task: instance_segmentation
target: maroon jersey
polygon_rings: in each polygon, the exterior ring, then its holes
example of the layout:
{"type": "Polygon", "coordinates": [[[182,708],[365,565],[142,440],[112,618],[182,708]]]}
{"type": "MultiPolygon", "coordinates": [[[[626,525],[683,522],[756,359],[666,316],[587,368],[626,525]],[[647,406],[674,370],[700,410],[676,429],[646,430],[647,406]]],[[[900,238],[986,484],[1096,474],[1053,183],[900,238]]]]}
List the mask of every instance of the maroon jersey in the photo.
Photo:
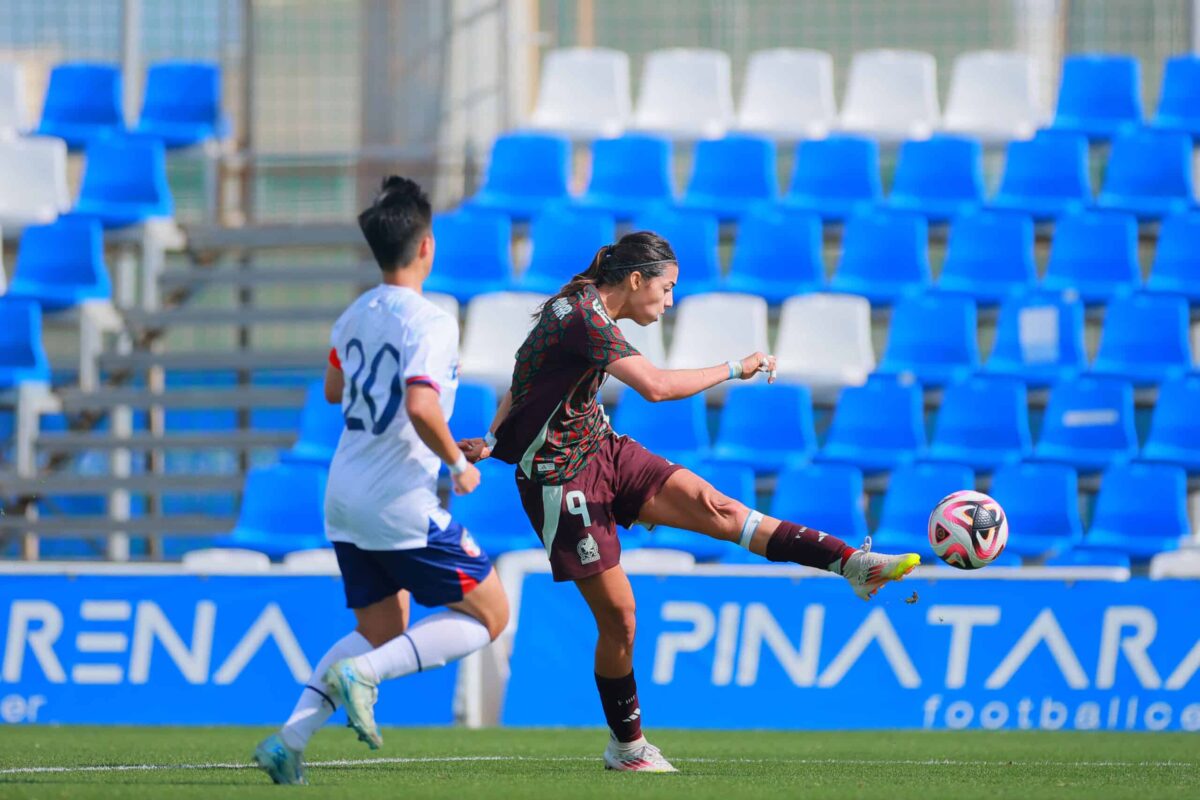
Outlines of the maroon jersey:
{"type": "Polygon", "coordinates": [[[638,353],[607,314],[596,287],[590,285],[573,295],[558,299],[545,308],[517,354],[513,377],[511,410],[496,433],[497,441],[491,455],[505,462],[519,464],[523,473],[538,484],[555,485],[566,483],[576,476],[607,438],[613,436],[611,425],[596,397],[610,363],[638,353]]]}

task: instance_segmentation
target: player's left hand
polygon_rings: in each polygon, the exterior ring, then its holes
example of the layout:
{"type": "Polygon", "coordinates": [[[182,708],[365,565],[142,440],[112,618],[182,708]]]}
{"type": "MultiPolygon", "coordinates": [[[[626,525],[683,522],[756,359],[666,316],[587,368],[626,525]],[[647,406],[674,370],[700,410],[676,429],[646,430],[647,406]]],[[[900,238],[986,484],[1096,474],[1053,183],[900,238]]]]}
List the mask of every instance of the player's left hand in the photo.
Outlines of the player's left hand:
{"type": "Polygon", "coordinates": [[[468,438],[458,441],[457,445],[464,454],[469,462],[473,464],[489,457],[491,453],[491,449],[487,445],[485,439],[476,437],[478,438],[468,438]]]}

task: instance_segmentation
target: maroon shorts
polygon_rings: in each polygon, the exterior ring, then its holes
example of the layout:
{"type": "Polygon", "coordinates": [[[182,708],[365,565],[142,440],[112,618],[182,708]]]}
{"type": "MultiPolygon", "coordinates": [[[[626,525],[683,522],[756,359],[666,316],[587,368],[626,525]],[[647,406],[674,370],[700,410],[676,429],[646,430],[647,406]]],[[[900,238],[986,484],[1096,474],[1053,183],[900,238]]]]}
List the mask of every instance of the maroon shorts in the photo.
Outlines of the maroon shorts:
{"type": "Polygon", "coordinates": [[[539,484],[528,478],[518,468],[516,475],[517,486],[525,512],[548,551],[554,581],[576,580],[598,574],[618,564],[620,560],[620,545],[615,525],[629,528],[635,523],[643,505],[657,494],[668,478],[682,467],[669,462],[627,436],[612,436],[591,457],[584,469],[567,483],[555,486],[539,484]]]}

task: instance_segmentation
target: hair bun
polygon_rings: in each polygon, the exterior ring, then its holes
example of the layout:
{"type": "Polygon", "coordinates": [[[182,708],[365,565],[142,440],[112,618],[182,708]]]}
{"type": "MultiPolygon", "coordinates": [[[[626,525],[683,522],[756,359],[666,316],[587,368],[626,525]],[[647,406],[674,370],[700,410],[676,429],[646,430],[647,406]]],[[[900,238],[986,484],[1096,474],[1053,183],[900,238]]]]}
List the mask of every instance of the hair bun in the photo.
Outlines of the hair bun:
{"type": "Polygon", "coordinates": [[[375,200],[376,206],[385,208],[418,198],[423,194],[420,186],[410,179],[394,175],[383,178],[380,191],[375,200]]]}

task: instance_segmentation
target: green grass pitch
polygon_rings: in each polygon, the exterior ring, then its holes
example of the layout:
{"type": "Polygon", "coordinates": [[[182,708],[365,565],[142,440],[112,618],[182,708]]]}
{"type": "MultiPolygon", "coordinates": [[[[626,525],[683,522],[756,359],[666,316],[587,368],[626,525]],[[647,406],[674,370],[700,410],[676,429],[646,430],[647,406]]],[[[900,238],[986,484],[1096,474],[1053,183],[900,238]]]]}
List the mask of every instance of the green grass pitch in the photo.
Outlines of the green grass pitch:
{"type": "Polygon", "coordinates": [[[385,729],[385,749],[371,753],[344,728],[326,728],[314,740],[308,752],[310,787],[276,787],[248,763],[251,750],[266,728],[28,727],[1,726],[0,731],[0,798],[237,798],[280,797],[280,791],[358,800],[412,798],[689,798],[919,798],[1117,798],[1200,797],[1200,740],[1193,734],[1052,733],[1040,732],[733,732],[650,730],[652,739],[681,770],[676,776],[605,773],[599,756],[607,735],[599,729],[385,729]]]}

